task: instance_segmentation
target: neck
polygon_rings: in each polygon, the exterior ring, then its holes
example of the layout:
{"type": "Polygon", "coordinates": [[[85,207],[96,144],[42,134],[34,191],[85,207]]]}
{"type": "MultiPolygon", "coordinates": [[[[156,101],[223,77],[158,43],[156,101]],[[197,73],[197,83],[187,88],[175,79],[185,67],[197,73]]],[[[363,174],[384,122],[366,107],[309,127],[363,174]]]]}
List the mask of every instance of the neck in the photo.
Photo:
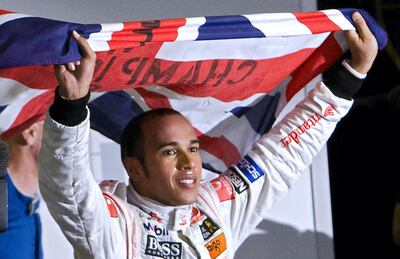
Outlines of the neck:
{"type": "Polygon", "coordinates": [[[142,196],[130,185],[128,188],[127,198],[128,202],[136,206],[144,211],[150,215],[155,212],[155,215],[151,216],[158,220],[160,220],[166,225],[168,229],[172,229],[176,230],[181,229],[189,223],[192,215],[192,211],[193,205],[171,206],[164,205],[158,202],[148,198],[142,196]]]}
{"type": "Polygon", "coordinates": [[[11,148],[11,158],[8,169],[9,174],[12,179],[14,184],[19,191],[25,195],[33,197],[38,189],[38,175],[37,158],[32,154],[33,152],[28,148],[11,148]]]}

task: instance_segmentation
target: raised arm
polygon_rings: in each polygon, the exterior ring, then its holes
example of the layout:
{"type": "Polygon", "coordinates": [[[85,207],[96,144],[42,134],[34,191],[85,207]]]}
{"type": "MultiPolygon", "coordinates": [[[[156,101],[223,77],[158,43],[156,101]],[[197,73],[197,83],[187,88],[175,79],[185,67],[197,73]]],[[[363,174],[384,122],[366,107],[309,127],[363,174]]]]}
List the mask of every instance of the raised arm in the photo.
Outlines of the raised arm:
{"type": "Polygon", "coordinates": [[[364,79],[371,68],[374,61],[377,55],[378,49],[377,41],[371,32],[362,16],[356,11],[352,16],[356,27],[356,31],[345,31],[344,35],[351,54],[351,60],[342,61],[342,65],[336,66],[328,71],[325,83],[333,94],[344,99],[351,100],[354,95],[361,87],[363,81],[359,79],[364,79]]]}
{"type": "MultiPolygon", "coordinates": [[[[238,247],[250,231],[262,220],[266,211],[274,205],[288,192],[304,170],[310,165],[312,161],[331,135],[340,119],[346,115],[353,103],[352,98],[361,86],[363,79],[371,67],[377,53],[377,45],[376,40],[365,23],[364,19],[354,13],[353,18],[356,24],[357,32],[346,32],[346,39],[351,51],[352,59],[347,63],[337,66],[329,75],[325,83],[321,81],[297,106],[255,144],[247,155],[229,171],[222,175],[219,181],[225,183],[225,187],[227,182],[231,184],[235,197],[229,199],[219,197],[221,190],[215,193],[221,201],[222,213],[228,210],[229,214],[224,216],[230,220],[226,222],[232,230],[233,239],[238,247]]],[[[210,184],[210,189],[223,184],[210,184]]]]}
{"type": "Polygon", "coordinates": [[[40,190],[52,215],[73,247],[79,258],[126,258],[124,235],[119,228],[112,229],[113,224],[119,224],[111,219],[102,193],[90,170],[89,163],[89,113],[86,105],[89,98],[89,88],[95,66],[95,55],[85,39],[74,32],[73,36],[77,42],[82,52],[82,58],[79,62],[75,62],[64,65],[56,65],[54,70],[59,86],[57,90],[55,100],[48,113],[44,125],[43,142],[39,159],[39,178],[40,190]]]}

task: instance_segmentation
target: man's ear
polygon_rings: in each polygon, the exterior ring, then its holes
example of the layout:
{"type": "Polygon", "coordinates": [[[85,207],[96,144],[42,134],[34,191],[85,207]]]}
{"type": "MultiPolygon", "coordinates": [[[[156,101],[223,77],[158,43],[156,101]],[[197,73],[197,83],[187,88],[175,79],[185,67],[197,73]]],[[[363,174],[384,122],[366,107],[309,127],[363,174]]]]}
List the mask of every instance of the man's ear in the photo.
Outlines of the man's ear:
{"type": "Polygon", "coordinates": [[[21,138],[20,141],[25,145],[31,145],[33,144],[35,139],[34,137],[35,132],[33,128],[31,127],[28,128],[23,130],[20,134],[21,138]]]}
{"type": "Polygon", "coordinates": [[[139,182],[145,177],[146,177],[144,168],[142,164],[136,157],[126,156],[123,159],[123,163],[126,170],[130,179],[134,182],[139,182]]]}
{"type": "Polygon", "coordinates": [[[31,145],[29,146],[35,145],[38,141],[41,142],[42,132],[43,126],[37,123],[36,123],[34,124],[33,124],[29,127],[25,129],[20,133],[21,137],[21,141],[22,141],[24,145],[31,145]]]}

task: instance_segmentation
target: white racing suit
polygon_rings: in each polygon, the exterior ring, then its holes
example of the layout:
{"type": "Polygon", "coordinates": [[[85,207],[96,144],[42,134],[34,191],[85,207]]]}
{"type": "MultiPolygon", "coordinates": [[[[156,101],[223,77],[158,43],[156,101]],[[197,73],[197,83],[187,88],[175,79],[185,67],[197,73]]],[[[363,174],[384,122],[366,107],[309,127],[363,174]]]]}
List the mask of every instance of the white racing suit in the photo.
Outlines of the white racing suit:
{"type": "Polygon", "coordinates": [[[89,135],[89,118],[75,127],[68,127],[55,122],[48,115],[44,125],[44,138],[40,156],[40,189],[53,216],[74,248],[77,258],[110,258],[115,259],[130,258],[233,258],[236,250],[244,240],[263,218],[266,211],[285,195],[299,177],[301,172],[307,168],[333,131],[337,123],[349,110],[353,102],[335,96],[321,81],[296,108],[259,140],[240,162],[214,180],[203,183],[199,190],[198,200],[192,205],[177,207],[169,207],[139,196],[132,187],[122,187],[111,181],[103,182],[101,189],[93,177],[89,167],[88,147],[89,135]]]}

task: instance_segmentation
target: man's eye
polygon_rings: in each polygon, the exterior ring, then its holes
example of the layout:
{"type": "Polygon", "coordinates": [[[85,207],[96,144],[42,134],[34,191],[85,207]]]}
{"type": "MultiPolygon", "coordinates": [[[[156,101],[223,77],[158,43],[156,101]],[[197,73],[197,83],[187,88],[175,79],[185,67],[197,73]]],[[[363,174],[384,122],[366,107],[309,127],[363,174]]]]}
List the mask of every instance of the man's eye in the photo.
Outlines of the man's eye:
{"type": "Polygon", "coordinates": [[[176,150],[165,150],[164,152],[163,150],[163,155],[166,156],[172,156],[176,154],[176,150]]]}
{"type": "Polygon", "coordinates": [[[190,147],[189,150],[189,152],[194,153],[199,151],[199,147],[190,147]]]}

